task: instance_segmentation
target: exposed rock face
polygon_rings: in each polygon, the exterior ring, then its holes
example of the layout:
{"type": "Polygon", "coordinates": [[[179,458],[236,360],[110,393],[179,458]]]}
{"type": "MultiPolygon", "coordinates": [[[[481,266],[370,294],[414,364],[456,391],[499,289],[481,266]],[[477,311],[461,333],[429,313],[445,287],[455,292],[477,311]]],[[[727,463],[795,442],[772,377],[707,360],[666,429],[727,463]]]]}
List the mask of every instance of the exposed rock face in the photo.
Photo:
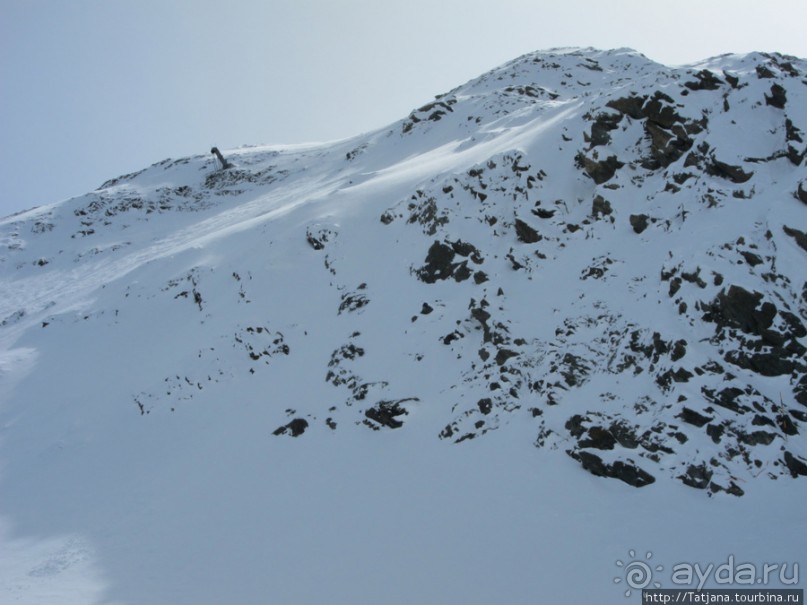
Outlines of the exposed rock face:
{"type": "Polygon", "coordinates": [[[641,234],[648,226],[649,217],[643,213],[638,215],[631,215],[629,218],[631,226],[636,234],[641,234]]]}
{"type": "Polygon", "coordinates": [[[617,129],[622,118],[621,114],[605,113],[601,113],[595,119],[591,128],[591,135],[586,137],[591,147],[602,145],[606,145],[612,141],[609,132],[617,129]]]}
{"type": "Polygon", "coordinates": [[[737,329],[749,336],[733,336],[736,348],[725,353],[725,360],[734,365],[764,376],[802,375],[807,369],[804,357],[807,350],[799,341],[799,334],[807,333],[800,319],[788,311],[779,314],[774,303],[762,302],[764,296],[758,292],[750,292],[741,287],[732,285],[727,291],[722,291],[708,308],[703,319],[717,323],[716,339],[720,341],[730,337],[732,328],[737,329]],[[773,324],[777,317],[781,321],[777,329],[773,324]]]}
{"type": "Polygon", "coordinates": [[[791,236],[800,247],[807,253],[807,233],[804,232],[797,229],[791,228],[784,224],[783,230],[787,235],[791,236]]]}
{"type": "Polygon", "coordinates": [[[798,199],[805,204],[807,204],[807,189],[804,188],[803,182],[799,183],[796,194],[798,199]]]}
{"type": "Polygon", "coordinates": [[[287,434],[293,437],[297,437],[303,434],[310,424],[305,419],[299,418],[295,418],[286,425],[276,429],[273,434],[277,436],[287,434]]]}
{"type": "MultiPolygon", "coordinates": [[[[409,413],[401,404],[406,401],[417,400],[415,399],[404,399],[406,400],[388,401],[380,401],[374,406],[365,411],[365,417],[381,426],[393,429],[401,428],[404,422],[398,418],[409,413]]],[[[377,428],[371,424],[372,428],[377,428]]]]}
{"type": "Polygon", "coordinates": [[[777,308],[771,303],[767,302],[759,306],[764,296],[757,292],[750,292],[739,286],[731,285],[727,291],[720,292],[713,307],[716,312],[715,320],[723,325],[739,328],[744,332],[761,336],[771,327],[777,308]]]}
{"type": "Polygon", "coordinates": [[[784,462],[791,474],[791,476],[795,478],[799,476],[807,476],[807,463],[802,459],[798,458],[788,451],[784,455],[784,462]]]}
{"type": "Polygon", "coordinates": [[[695,74],[695,81],[688,82],[684,83],[687,88],[694,91],[701,90],[709,90],[711,91],[720,89],[723,82],[711,71],[704,69],[695,74]]]}
{"type": "Polygon", "coordinates": [[[580,461],[583,468],[596,476],[609,477],[616,478],[634,487],[643,487],[655,482],[655,478],[651,475],[631,462],[616,461],[610,464],[606,463],[598,456],[589,452],[583,451],[579,451],[569,454],[574,458],[580,461]]]}
{"type": "Polygon", "coordinates": [[[426,283],[431,283],[451,277],[457,265],[453,263],[455,253],[451,247],[436,240],[429,249],[423,266],[418,273],[420,279],[426,283]]]}
{"type": "Polygon", "coordinates": [[[787,101],[786,91],[780,84],[772,84],[770,91],[770,96],[765,95],[766,104],[779,109],[784,109],[787,101]]]}
{"type": "Polygon", "coordinates": [[[602,184],[610,180],[619,168],[623,167],[624,163],[619,161],[615,156],[608,156],[605,160],[599,161],[592,159],[581,153],[578,157],[578,161],[583,168],[584,172],[597,184],[602,184]]]}
{"type": "Polygon", "coordinates": [[[716,176],[726,179],[734,183],[740,184],[749,181],[753,175],[753,172],[746,172],[739,166],[734,166],[720,161],[713,157],[707,164],[706,169],[707,173],[716,176]]]}
{"type": "Polygon", "coordinates": [[[516,219],[515,223],[515,227],[518,240],[524,243],[530,244],[531,243],[536,243],[542,239],[536,230],[520,219],[516,219]]]}
{"type": "Polygon", "coordinates": [[[601,195],[597,195],[594,199],[592,203],[592,209],[591,213],[593,217],[597,218],[611,215],[613,213],[613,209],[609,201],[605,200],[601,195]]]}
{"type": "Polygon", "coordinates": [[[700,428],[710,422],[712,418],[701,414],[696,411],[690,409],[685,406],[678,417],[685,422],[693,425],[700,428]]]}
{"type": "MultiPolygon", "coordinates": [[[[676,111],[673,98],[660,91],[655,91],[652,96],[632,96],[610,100],[606,105],[635,120],[642,120],[645,134],[650,144],[650,155],[642,160],[643,167],[650,169],[666,167],[680,159],[693,145],[692,135],[701,132],[706,124],[705,118],[696,121],[684,118],[676,111]]],[[[720,81],[701,75],[696,88],[691,88],[694,84],[688,83],[686,87],[697,90],[704,89],[711,90],[711,83],[720,81]]]]}
{"type": "Polygon", "coordinates": [[[458,282],[465,281],[473,275],[478,284],[485,280],[484,274],[478,271],[474,274],[469,266],[469,260],[475,264],[481,264],[483,260],[478,251],[473,245],[458,240],[452,244],[448,244],[435,241],[429,249],[426,256],[425,263],[417,272],[419,279],[426,283],[433,283],[451,278],[458,282]],[[454,262],[455,256],[466,257],[469,259],[454,262]]]}
{"type": "Polygon", "coordinates": [[[691,487],[698,489],[705,489],[709,484],[713,473],[703,464],[699,465],[690,465],[687,469],[686,473],[680,477],[683,483],[691,487]]]}

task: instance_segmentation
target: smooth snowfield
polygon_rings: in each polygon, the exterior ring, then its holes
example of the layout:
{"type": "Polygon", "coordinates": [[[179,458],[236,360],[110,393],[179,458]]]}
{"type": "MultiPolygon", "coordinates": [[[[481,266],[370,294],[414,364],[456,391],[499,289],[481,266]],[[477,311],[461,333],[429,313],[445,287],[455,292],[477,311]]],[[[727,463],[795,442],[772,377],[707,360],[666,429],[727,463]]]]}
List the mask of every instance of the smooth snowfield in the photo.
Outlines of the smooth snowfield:
{"type": "MultiPolygon", "coordinates": [[[[793,565],[805,566],[807,479],[783,471],[782,452],[807,457],[803,423],[793,435],[761,422],[704,400],[704,389],[746,388],[798,412],[791,374],[764,376],[730,366],[725,374],[694,372],[724,353],[698,307],[730,283],[761,291],[781,309],[798,307],[806,254],[782,228],[807,229],[806,207],[793,197],[805,171],[784,157],[753,163],[778,153],[785,140],[782,110],[763,103],[771,82],[756,76],[764,56],[727,56],[674,72],[628,50],[604,52],[567,49],[519,59],[438,98],[388,129],[342,141],[307,146],[243,148],[224,152],[235,168],[223,171],[209,155],[164,162],[104,184],[97,192],[0,220],[0,603],[72,605],[341,604],[636,603],[641,591],[626,585],[626,563],[652,560],[653,581],[669,589],[675,564],[787,563],[786,588],[805,586],[793,565]],[[720,113],[706,91],[689,92],[678,111],[689,120],[709,116],[712,152],[755,173],[745,185],[708,175],[689,176],[680,192],[671,191],[672,174],[690,169],[682,156],[666,172],[640,167],[649,145],[639,122],[625,117],[599,155],[617,154],[626,164],[605,184],[595,184],[574,161],[607,99],[662,90],[674,94],[703,67],[743,77],[741,88],[723,87],[732,112],[720,113]],[[607,463],[625,456],[656,479],[644,488],[592,475],[567,453],[578,448],[567,421],[596,411],[659,436],[658,448],[596,450],[607,463]],[[683,404],[713,417],[715,425],[770,431],[773,441],[726,458],[727,442],[678,419],[683,404]],[[425,282],[421,273],[433,244],[473,244],[482,260],[455,254],[474,276],[425,282]],[[647,342],[686,340],[688,353],[675,364],[663,356],[648,369],[614,369],[632,349],[631,330],[647,342]],[[702,462],[714,469],[715,491],[684,486],[680,476],[702,462]],[[703,287],[684,282],[676,300],[659,274],[672,270],[704,277],[703,287]],[[692,369],[689,380],[662,389],[653,371],[692,369]],[[541,231],[541,239],[528,243],[513,233],[517,218],[541,231]],[[764,261],[752,267],[735,250],[739,235],[764,261]],[[592,198],[606,196],[614,218],[592,216],[592,198]],[[585,370],[561,380],[567,354],[577,356],[585,370]],[[645,232],[635,233],[628,218],[641,212],[654,218],[645,232]],[[393,401],[404,411],[386,424],[377,420],[393,401]],[[731,484],[746,492],[740,498],[723,491],[731,484]],[[514,357],[493,362],[503,349],[514,357]]],[[[807,133],[807,87],[788,87],[788,120],[807,133]]]]}
{"type": "Polygon", "coordinates": [[[666,569],[656,575],[665,587],[671,587],[671,565],[683,562],[721,565],[733,553],[739,562],[790,562],[803,560],[804,522],[797,503],[803,495],[796,482],[738,499],[704,503],[700,494],[660,485],[640,490],[577,472],[575,462],[495,438],[455,448],[374,434],[357,440],[323,439],[315,448],[301,443],[268,444],[264,431],[253,435],[216,417],[219,430],[200,441],[197,427],[172,427],[154,454],[155,438],[145,439],[126,468],[127,485],[108,486],[117,479],[109,461],[84,462],[87,473],[64,482],[52,503],[38,506],[35,512],[69,519],[75,537],[32,542],[4,539],[2,584],[4,602],[18,603],[391,603],[442,603],[637,602],[639,597],[624,598],[624,571],[615,562],[630,560],[628,550],[635,549],[642,561],[647,551],[666,569]],[[108,487],[80,493],[74,486],[97,482],[108,487]]]}

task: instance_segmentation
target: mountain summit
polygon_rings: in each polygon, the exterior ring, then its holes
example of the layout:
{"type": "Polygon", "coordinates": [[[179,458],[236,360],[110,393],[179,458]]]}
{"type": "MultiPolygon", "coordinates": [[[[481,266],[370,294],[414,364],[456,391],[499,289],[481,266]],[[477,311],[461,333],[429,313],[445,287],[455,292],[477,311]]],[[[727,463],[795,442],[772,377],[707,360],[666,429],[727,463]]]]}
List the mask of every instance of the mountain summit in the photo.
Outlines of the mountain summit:
{"type": "MultiPolygon", "coordinates": [[[[436,482],[453,484],[453,505],[486,489],[456,477],[509,475],[550,467],[551,478],[534,477],[536,495],[549,485],[573,485],[593,497],[629,504],[660,497],[715,511],[760,494],[803,493],[807,467],[807,170],[807,62],[777,54],[726,55],[677,69],[654,63],[633,50],[557,49],[523,56],[432,100],[388,128],[340,142],[295,147],[248,147],[163,162],[111,180],[84,196],[12,216],[0,222],[1,511],[19,536],[84,535],[101,561],[115,598],[152,603],[212,602],[217,577],[227,602],[255,602],[266,589],[250,556],[274,560],[273,584],[298,569],[265,544],[281,544],[326,577],[317,588],[286,585],[275,602],[311,602],[328,593],[338,602],[411,602],[452,593],[404,591],[384,600],[384,584],[371,579],[367,590],[331,556],[365,514],[378,532],[384,514],[365,510],[370,501],[402,515],[404,528],[379,530],[406,542],[426,501],[397,489],[443,492],[436,482]],[[316,537],[280,522],[299,508],[334,518],[333,528],[318,520],[316,537]],[[311,552],[326,543],[337,573],[311,552]]],[[[394,563],[433,591],[439,583],[406,566],[408,558],[433,547],[415,538],[394,563]]],[[[82,545],[34,578],[57,576],[90,551],[82,545]]],[[[474,582],[463,602],[486,602],[474,582]]],[[[530,591],[516,583],[515,603],[530,591]]],[[[474,524],[477,510],[458,517],[474,524]]]]}

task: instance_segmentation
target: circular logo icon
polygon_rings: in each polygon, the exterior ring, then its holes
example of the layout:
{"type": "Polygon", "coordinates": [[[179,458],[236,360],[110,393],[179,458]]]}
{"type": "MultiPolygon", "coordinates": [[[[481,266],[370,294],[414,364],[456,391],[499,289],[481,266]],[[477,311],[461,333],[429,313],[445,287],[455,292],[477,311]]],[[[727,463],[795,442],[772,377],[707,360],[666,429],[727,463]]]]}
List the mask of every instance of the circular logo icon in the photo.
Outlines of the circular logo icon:
{"type": "Polygon", "coordinates": [[[616,560],[616,565],[623,570],[622,575],[614,578],[614,584],[626,583],[627,588],[625,592],[625,597],[630,597],[633,590],[641,590],[651,585],[656,588],[660,588],[662,584],[653,581],[654,572],[663,571],[663,565],[658,565],[653,567],[650,562],[653,555],[651,551],[646,552],[644,560],[636,559],[636,551],[632,549],[627,552],[631,560],[624,562],[621,560],[616,560]]]}

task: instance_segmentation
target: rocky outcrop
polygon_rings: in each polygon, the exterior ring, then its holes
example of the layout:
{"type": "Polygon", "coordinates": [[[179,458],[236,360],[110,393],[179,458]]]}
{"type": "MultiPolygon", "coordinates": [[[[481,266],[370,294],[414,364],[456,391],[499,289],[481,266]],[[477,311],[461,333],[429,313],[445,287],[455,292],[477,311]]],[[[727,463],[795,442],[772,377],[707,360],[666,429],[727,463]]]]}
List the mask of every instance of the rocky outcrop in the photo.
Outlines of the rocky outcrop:
{"type": "Polygon", "coordinates": [[[522,242],[527,244],[540,242],[542,238],[537,231],[521,219],[515,219],[515,227],[517,239],[522,242]]]}
{"type": "Polygon", "coordinates": [[[787,235],[791,236],[800,247],[807,252],[807,233],[794,228],[792,228],[786,225],[783,225],[783,230],[787,235]]]}
{"type": "Polygon", "coordinates": [[[576,158],[579,166],[583,169],[584,173],[592,179],[597,184],[601,184],[605,183],[611,179],[619,168],[623,167],[624,163],[619,161],[616,156],[612,155],[603,160],[599,161],[591,158],[581,153],[576,158]]]}
{"type": "MultiPolygon", "coordinates": [[[[696,121],[684,118],[677,112],[674,101],[669,95],[657,90],[652,96],[632,96],[609,100],[607,106],[636,120],[642,120],[646,137],[650,144],[650,155],[642,160],[642,166],[651,170],[666,167],[681,158],[693,145],[692,135],[702,132],[706,123],[705,118],[696,121]]],[[[719,87],[719,82],[710,72],[704,71],[699,74],[700,80],[686,85],[694,90],[711,90],[713,82],[719,87]]]]}
{"type": "Polygon", "coordinates": [[[787,97],[785,89],[780,84],[772,84],[770,91],[770,96],[766,94],[765,99],[767,105],[780,109],[784,109],[787,102],[787,97]]]}
{"type": "Polygon", "coordinates": [[[796,196],[799,200],[805,204],[807,204],[807,189],[804,188],[804,183],[802,182],[797,186],[796,196]]]}
{"type": "Polygon", "coordinates": [[[396,429],[402,427],[403,423],[399,418],[409,413],[401,404],[407,401],[418,401],[411,398],[392,401],[380,401],[374,406],[365,411],[365,415],[367,419],[372,421],[378,425],[392,429],[396,429]]]}
{"type": "Polygon", "coordinates": [[[693,91],[704,90],[711,91],[719,89],[723,83],[712,71],[706,70],[705,69],[694,74],[696,80],[687,82],[684,84],[688,89],[693,91]]]}
{"type": "Polygon", "coordinates": [[[745,183],[753,177],[753,172],[746,172],[739,166],[729,164],[718,160],[713,155],[708,161],[705,167],[706,172],[711,175],[726,179],[734,183],[739,184],[745,183]]]}
{"type": "Polygon", "coordinates": [[[598,455],[585,451],[569,451],[569,455],[580,462],[582,467],[595,476],[616,478],[634,487],[643,487],[651,484],[655,482],[655,478],[651,475],[636,465],[631,461],[624,461],[618,460],[610,464],[605,462],[598,455]]]}
{"type": "Polygon", "coordinates": [[[640,234],[648,227],[650,217],[645,214],[640,214],[636,215],[630,215],[629,221],[635,233],[640,234]]]}
{"type": "Polygon", "coordinates": [[[473,276],[477,284],[486,280],[484,273],[480,271],[473,272],[469,265],[469,260],[475,264],[481,264],[483,260],[479,252],[473,245],[460,241],[451,244],[438,241],[434,241],[427,253],[424,265],[417,270],[417,277],[425,283],[433,283],[451,278],[458,282],[464,281],[473,276]],[[455,259],[458,255],[469,259],[455,262],[455,259]]]}
{"type": "Polygon", "coordinates": [[[272,434],[276,436],[283,435],[288,435],[292,437],[297,437],[303,434],[310,424],[303,418],[295,418],[285,425],[277,428],[272,434]]]}
{"type": "Polygon", "coordinates": [[[600,195],[596,195],[592,203],[591,217],[598,218],[608,216],[613,213],[613,209],[609,201],[605,199],[600,195]]]}
{"type": "Polygon", "coordinates": [[[764,296],[758,292],[750,292],[739,286],[733,285],[721,292],[712,305],[710,314],[708,318],[723,326],[738,328],[744,332],[762,337],[771,326],[777,311],[774,304],[767,302],[761,304],[764,296]]]}

